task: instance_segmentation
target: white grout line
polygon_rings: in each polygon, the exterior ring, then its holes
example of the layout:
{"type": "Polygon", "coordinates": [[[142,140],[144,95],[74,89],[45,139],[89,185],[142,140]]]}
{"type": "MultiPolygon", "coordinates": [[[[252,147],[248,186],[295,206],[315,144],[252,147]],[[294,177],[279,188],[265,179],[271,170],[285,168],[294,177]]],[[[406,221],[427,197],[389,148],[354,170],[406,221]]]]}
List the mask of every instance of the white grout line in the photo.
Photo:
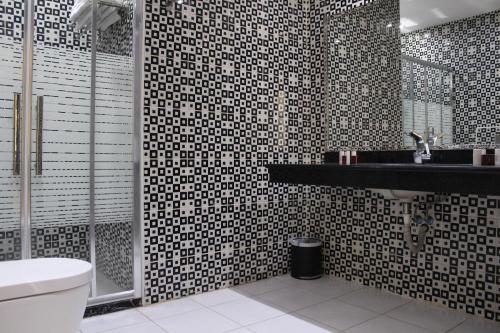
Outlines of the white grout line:
{"type": "Polygon", "coordinates": [[[450,332],[456,328],[460,326],[466,321],[469,319],[467,318],[465,318],[465,319],[461,321],[461,322],[447,330],[446,331],[446,332],[450,332]]]}

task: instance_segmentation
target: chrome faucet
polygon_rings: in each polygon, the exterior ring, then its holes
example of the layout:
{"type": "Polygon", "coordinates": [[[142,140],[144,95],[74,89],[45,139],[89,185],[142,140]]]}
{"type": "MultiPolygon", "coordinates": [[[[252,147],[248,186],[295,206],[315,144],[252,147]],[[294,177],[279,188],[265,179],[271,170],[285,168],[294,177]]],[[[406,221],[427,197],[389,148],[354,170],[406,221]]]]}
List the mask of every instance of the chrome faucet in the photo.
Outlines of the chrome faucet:
{"type": "Polygon", "coordinates": [[[423,136],[419,134],[414,131],[411,131],[408,135],[412,137],[415,140],[416,144],[416,150],[413,154],[414,159],[414,163],[418,164],[422,164],[425,161],[430,161],[431,157],[431,154],[429,146],[429,142],[425,142],[423,136]]]}
{"type": "Polygon", "coordinates": [[[426,140],[424,137],[413,130],[407,134],[414,139],[416,143],[416,150],[413,155],[414,155],[414,163],[419,164],[430,161],[431,159],[431,149],[436,146],[437,140],[443,137],[443,134],[437,135],[434,132],[434,127],[431,127],[429,131],[428,128],[425,132],[426,140]]]}

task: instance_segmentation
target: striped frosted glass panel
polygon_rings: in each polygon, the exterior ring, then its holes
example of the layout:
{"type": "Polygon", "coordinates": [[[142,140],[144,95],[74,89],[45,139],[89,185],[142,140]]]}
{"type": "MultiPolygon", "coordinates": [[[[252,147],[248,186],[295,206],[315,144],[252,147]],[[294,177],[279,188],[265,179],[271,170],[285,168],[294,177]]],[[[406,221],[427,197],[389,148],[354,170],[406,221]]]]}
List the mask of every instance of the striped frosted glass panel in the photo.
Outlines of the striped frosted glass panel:
{"type": "MultiPolygon", "coordinates": [[[[90,171],[90,87],[91,83],[90,72],[90,53],[67,50],[58,48],[45,47],[36,49],[34,56],[33,88],[35,96],[44,96],[43,147],[43,173],[40,177],[32,174],[32,222],[34,226],[42,226],[72,224],[88,224],[90,203],[89,179],[90,171]]],[[[35,141],[36,112],[33,112],[33,146],[35,141]]],[[[34,171],[35,152],[33,147],[32,157],[34,171]]]]}
{"type": "Polygon", "coordinates": [[[128,223],[132,222],[133,204],[133,73],[133,63],[131,58],[108,54],[103,54],[97,57],[96,84],[95,151],[95,215],[96,223],[117,222],[124,222],[128,223]]]}
{"type": "Polygon", "coordinates": [[[14,93],[22,93],[22,45],[6,37],[0,37],[0,142],[0,231],[11,231],[20,228],[20,185],[21,177],[13,175],[13,99],[14,93]]]}
{"type": "MultiPolygon", "coordinates": [[[[78,51],[46,47],[36,50],[34,61],[34,95],[44,97],[43,152],[43,175],[32,177],[32,218],[34,226],[89,224],[90,198],[90,66],[91,60],[90,53],[78,51]]],[[[133,72],[130,59],[114,55],[97,54],[96,95],[96,146],[95,157],[96,221],[117,221],[130,218],[132,209],[132,133],[131,129],[132,102],[131,85],[133,72]]],[[[33,140],[35,139],[36,113],[34,113],[33,140]]],[[[33,150],[33,170],[36,156],[33,150]]]]}

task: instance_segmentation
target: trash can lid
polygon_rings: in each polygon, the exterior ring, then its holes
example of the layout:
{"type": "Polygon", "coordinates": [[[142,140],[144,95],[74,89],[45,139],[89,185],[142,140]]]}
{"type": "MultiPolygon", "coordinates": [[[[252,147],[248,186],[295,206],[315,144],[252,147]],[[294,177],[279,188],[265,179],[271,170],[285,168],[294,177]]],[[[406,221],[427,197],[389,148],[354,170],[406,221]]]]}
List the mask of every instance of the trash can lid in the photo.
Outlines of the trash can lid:
{"type": "Polygon", "coordinates": [[[316,238],[306,237],[302,237],[300,238],[295,238],[290,241],[290,242],[292,246],[303,247],[318,247],[322,245],[322,241],[316,238]]]}

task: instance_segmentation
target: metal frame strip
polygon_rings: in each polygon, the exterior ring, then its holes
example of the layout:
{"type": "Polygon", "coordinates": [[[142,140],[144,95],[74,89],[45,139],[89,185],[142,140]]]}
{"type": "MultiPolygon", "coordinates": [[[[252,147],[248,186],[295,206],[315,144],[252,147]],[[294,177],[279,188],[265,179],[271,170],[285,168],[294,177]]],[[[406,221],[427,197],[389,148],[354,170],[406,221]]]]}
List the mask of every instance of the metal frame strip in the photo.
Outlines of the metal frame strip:
{"type": "Polygon", "coordinates": [[[91,23],[91,74],[90,105],[90,137],[89,142],[90,146],[89,169],[89,189],[90,193],[89,204],[89,226],[90,248],[90,256],[93,272],[93,276],[91,286],[91,297],[97,297],[96,270],[96,238],[95,215],[95,115],[96,79],[96,61],[97,47],[96,43],[97,31],[97,18],[98,0],[92,0],[92,4],[91,8],[92,12],[91,23]]]}
{"type": "Polygon", "coordinates": [[[145,27],[144,12],[144,0],[136,0],[134,7],[133,43],[135,64],[134,71],[134,129],[133,152],[134,164],[133,168],[134,180],[134,208],[132,225],[133,237],[133,265],[134,297],[138,298],[143,296],[143,276],[142,272],[143,254],[142,248],[143,240],[142,226],[143,208],[143,197],[142,193],[143,185],[143,162],[142,157],[143,137],[142,133],[143,127],[143,103],[144,97],[143,92],[144,72],[143,74],[144,62],[144,31],[145,27]]]}
{"type": "Polygon", "coordinates": [[[22,110],[21,115],[22,121],[21,144],[21,246],[21,253],[22,259],[27,259],[31,258],[31,139],[32,121],[33,69],[34,31],[34,0],[25,0],[24,23],[25,28],[24,35],[22,76],[23,87],[22,92],[22,110]]]}

